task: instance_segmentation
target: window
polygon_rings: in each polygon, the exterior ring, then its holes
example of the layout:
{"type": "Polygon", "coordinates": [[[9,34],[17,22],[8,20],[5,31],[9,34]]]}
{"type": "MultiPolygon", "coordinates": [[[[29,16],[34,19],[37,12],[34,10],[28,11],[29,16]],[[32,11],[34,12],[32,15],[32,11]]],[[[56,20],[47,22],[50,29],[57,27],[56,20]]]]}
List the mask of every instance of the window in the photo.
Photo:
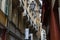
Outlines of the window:
{"type": "Polygon", "coordinates": [[[0,0],[1,5],[2,6],[0,6],[2,11],[7,15],[8,15],[8,12],[9,0],[2,0],[1,2],[0,0]]]}
{"type": "Polygon", "coordinates": [[[8,15],[8,11],[9,9],[8,8],[9,4],[8,0],[6,0],[5,9],[5,14],[8,15]]]}
{"type": "Polygon", "coordinates": [[[2,0],[0,0],[0,8],[1,10],[1,6],[2,0]]]}
{"type": "Polygon", "coordinates": [[[38,30],[38,26],[35,24],[34,23],[34,27],[37,31],[38,30]]]}
{"type": "Polygon", "coordinates": [[[20,7],[24,6],[23,0],[19,0],[20,2],[20,7]]]}
{"type": "Polygon", "coordinates": [[[30,2],[31,1],[27,0],[27,8],[28,6],[30,2]]]}
{"type": "Polygon", "coordinates": [[[24,7],[24,11],[23,16],[26,16],[28,13],[26,9],[24,7]]]}
{"type": "Polygon", "coordinates": [[[39,5],[40,9],[42,9],[42,6],[40,2],[39,5]]]}
{"type": "Polygon", "coordinates": [[[39,0],[40,4],[39,2],[40,9],[42,9],[42,0],[39,0]]]}
{"type": "Polygon", "coordinates": [[[29,15],[27,13],[28,20],[29,22],[29,15]]]}
{"type": "Polygon", "coordinates": [[[37,13],[33,12],[32,15],[34,18],[35,19],[37,15],[35,14],[37,13]]]}
{"type": "Polygon", "coordinates": [[[34,20],[37,16],[36,13],[35,15],[34,13],[34,20]]]}
{"type": "Polygon", "coordinates": [[[42,14],[40,12],[39,16],[40,18],[42,14]]]}
{"type": "Polygon", "coordinates": [[[30,10],[34,11],[35,5],[34,1],[32,1],[32,3],[30,5],[30,10]]]}
{"type": "Polygon", "coordinates": [[[32,13],[32,17],[34,14],[35,13],[32,13]]]}
{"type": "Polygon", "coordinates": [[[32,20],[30,18],[30,22],[32,26],[32,20]]]}

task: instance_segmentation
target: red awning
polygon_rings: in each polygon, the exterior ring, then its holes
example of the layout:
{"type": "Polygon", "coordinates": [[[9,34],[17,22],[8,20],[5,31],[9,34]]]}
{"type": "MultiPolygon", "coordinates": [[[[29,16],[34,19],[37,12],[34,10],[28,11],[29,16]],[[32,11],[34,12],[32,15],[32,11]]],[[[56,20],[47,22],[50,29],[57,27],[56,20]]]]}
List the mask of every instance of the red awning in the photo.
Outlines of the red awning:
{"type": "Polygon", "coordinates": [[[51,10],[51,15],[50,26],[50,36],[51,40],[59,40],[59,34],[60,36],[59,31],[56,19],[55,18],[53,10],[51,10]]]}
{"type": "MultiPolygon", "coordinates": [[[[58,21],[57,21],[58,20],[55,16],[58,13],[55,13],[55,11],[53,11],[52,4],[51,4],[51,16],[50,16],[50,40],[60,40],[60,37],[59,36],[60,36],[60,32],[59,32],[60,30],[59,29],[58,21]],[[56,19],[57,19],[57,20],[56,19]]],[[[55,5],[57,7],[57,6],[55,5]]]]}

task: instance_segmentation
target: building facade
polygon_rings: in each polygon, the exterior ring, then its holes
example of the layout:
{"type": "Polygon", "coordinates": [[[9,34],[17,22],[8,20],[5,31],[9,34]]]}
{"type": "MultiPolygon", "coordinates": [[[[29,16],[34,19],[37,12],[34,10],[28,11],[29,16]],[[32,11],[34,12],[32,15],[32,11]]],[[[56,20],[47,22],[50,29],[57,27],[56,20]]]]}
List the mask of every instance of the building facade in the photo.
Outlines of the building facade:
{"type": "MultiPolygon", "coordinates": [[[[0,28],[3,30],[6,30],[4,31],[3,32],[1,38],[1,40],[25,40],[25,29],[27,29],[28,27],[29,31],[29,37],[27,38],[30,38],[27,40],[31,40],[30,39],[33,40],[41,40],[41,32],[42,26],[41,17],[42,13],[41,15],[42,11],[42,0],[0,0],[0,26],[1,24],[0,28]],[[1,28],[2,25],[3,28],[1,28]],[[4,35],[4,36],[3,37],[3,35],[4,35]]],[[[28,32],[28,31],[27,30],[27,32],[28,32]]]]}
{"type": "MultiPolygon", "coordinates": [[[[23,7],[20,6],[20,1],[19,0],[16,1],[16,0],[0,0],[0,24],[1,25],[0,28],[2,29],[0,32],[1,32],[1,35],[0,38],[1,40],[24,40],[24,34],[21,32],[19,24],[21,22],[19,21],[20,17],[19,17],[20,15],[19,14],[23,12],[23,7]],[[1,31],[3,31],[2,33],[1,31]],[[13,6],[12,5],[13,5],[13,6]],[[21,9],[22,8],[22,9],[21,9]],[[18,15],[19,15],[19,16],[18,15]]],[[[20,25],[21,25],[21,24],[20,25]]]]}
{"type": "Polygon", "coordinates": [[[40,35],[42,35],[40,33],[41,32],[42,23],[41,23],[41,13],[42,13],[42,9],[41,6],[42,6],[42,2],[40,2],[41,0],[23,0],[24,6],[23,7],[24,7],[24,12],[23,12],[24,19],[28,21],[24,23],[27,25],[26,28],[29,28],[31,32],[30,33],[32,33],[33,35],[36,35],[36,36],[32,36],[36,38],[33,38],[34,40],[36,40],[40,38],[40,35]],[[35,30],[36,32],[33,32],[35,30]],[[31,28],[33,28],[32,30],[31,28]],[[33,29],[35,29],[33,30],[33,29]],[[26,17],[27,16],[27,17],[26,17]],[[37,37],[36,37],[37,36],[37,37]]]}

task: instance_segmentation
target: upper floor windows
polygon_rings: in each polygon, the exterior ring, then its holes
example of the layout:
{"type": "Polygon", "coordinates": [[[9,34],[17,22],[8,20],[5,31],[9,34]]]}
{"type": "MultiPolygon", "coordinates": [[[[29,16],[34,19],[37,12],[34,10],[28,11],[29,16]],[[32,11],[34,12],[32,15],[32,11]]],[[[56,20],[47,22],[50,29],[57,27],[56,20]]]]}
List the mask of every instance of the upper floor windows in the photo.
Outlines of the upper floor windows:
{"type": "Polygon", "coordinates": [[[30,2],[30,0],[27,0],[27,8],[29,6],[30,2]]]}
{"type": "Polygon", "coordinates": [[[0,0],[0,10],[1,8],[1,4],[2,0],[0,0]]]}
{"type": "Polygon", "coordinates": [[[30,5],[30,10],[34,11],[35,5],[36,5],[33,0],[30,5]]]}
{"type": "Polygon", "coordinates": [[[19,0],[20,2],[20,7],[23,6],[24,6],[23,0],[19,0]]]}
{"type": "Polygon", "coordinates": [[[36,12],[34,10],[32,13],[33,18],[35,19],[37,16],[36,12]]]}
{"type": "Polygon", "coordinates": [[[9,8],[9,4],[8,0],[6,0],[5,7],[5,14],[8,15],[9,8]]]}
{"type": "Polygon", "coordinates": [[[39,0],[40,4],[39,2],[40,9],[42,9],[42,0],[39,0]]]}
{"type": "Polygon", "coordinates": [[[0,7],[3,12],[7,15],[8,15],[9,7],[9,0],[0,0],[0,7]]]}
{"type": "Polygon", "coordinates": [[[23,16],[26,16],[27,14],[27,12],[25,8],[24,11],[23,16]]]}

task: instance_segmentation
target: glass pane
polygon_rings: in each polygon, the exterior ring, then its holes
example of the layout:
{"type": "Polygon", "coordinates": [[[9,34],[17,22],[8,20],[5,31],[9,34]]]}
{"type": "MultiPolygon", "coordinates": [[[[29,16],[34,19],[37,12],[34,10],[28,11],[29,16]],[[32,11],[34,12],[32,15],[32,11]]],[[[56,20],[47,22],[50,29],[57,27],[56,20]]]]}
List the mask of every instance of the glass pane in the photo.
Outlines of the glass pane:
{"type": "Polygon", "coordinates": [[[32,1],[32,3],[30,4],[30,8],[33,12],[34,11],[35,5],[34,1],[32,1]]]}
{"type": "Polygon", "coordinates": [[[1,0],[0,1],[0,9],[1,7],[1,0]]]}
{"type": "Polygon", "coordinates": [[[5,12],[6,15],[8,15],[8,8],[9,4],[8,6],[8,0],[6,0],[5,12]]]}

